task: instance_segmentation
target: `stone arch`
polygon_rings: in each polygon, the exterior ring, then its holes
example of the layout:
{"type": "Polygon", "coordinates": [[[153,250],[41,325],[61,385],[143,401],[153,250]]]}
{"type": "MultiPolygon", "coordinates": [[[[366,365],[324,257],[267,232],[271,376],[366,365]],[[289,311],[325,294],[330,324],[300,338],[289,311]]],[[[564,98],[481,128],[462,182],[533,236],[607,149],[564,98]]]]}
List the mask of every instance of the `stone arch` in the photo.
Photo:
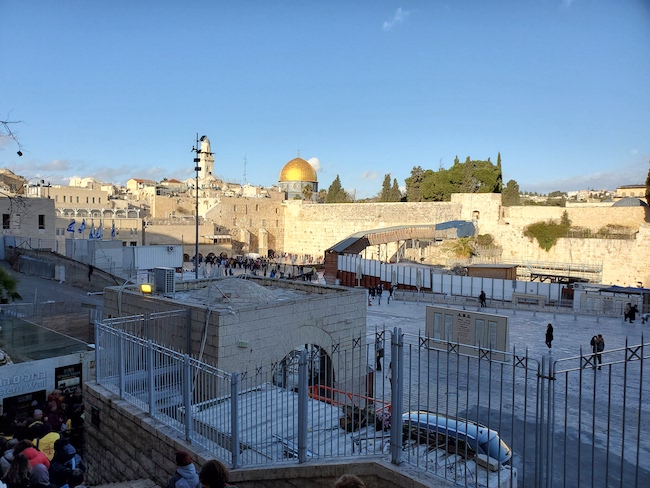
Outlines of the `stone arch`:
{"type": "MultiPolygon", "coordinates": [[[[332,358],[332,346],[333,340],[331,336],[321,328],[309,325],[303,325],[290,334],[291,339],[282,341],[281,352],[285,354],[280,363],[280,375],[283,368],[291,367],[293,363],[283,365],[282,363],[295,360],[296,366],[299,352],[307,346],[308,352],[311,356],[310,367],[310,385],[318,383],[327,386],[333,386],[339,376],[339,372],[335,370],[332,358]]],[[[277,384],[283,383],[279,380],[277,384]]],[[[292,385],[285,385],[290,388],[292,385]]]]}

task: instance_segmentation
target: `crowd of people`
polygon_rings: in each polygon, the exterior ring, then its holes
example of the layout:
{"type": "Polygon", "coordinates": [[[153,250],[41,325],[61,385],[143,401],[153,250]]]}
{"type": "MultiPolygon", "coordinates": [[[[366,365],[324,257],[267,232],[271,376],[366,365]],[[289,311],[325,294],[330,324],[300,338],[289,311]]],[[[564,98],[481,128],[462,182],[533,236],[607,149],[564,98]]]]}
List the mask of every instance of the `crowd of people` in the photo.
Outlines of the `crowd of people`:
{"type": "MultiPolygon", "coordinates": [[[[87,468],[80,454],[72,443],[69,435],[73,428],[65,417],[55,419],[58,430],[53,430],[50,421],[52,414],[45,416],[41,408],[36,408],[29,419],[8,419],[6,414],[2,418],[0,437],[0,488],[85,488],[84,483],[87,468]]],[[[228,470],[223,463],[215,459],[207,461],[198,473],[188,451],[176,451],[175,456],[175,471],[166,488],[237,488],[228,483],[230,475],[228,470]]],[[[343,475],[334,484],[334,488],[365,488],[365,484],[358,477],[351,475],[343,475]]],[[[65,408],[65,399],[57,389],[47,397],[51,413],[55,411],[53,402],[60,403],[65,408]]],[[[77,405],[74,393],[68,401],[77,405]]]]}
{"type": "Polygon", "coordinates": [[[35,404],[31,416],[24,418],[17,418],[9,412],[0,417],[0,488],[72,488],[83,486],[86,467],[80,454],[83,446],[83,402],[81,396],[81,389],[77,388],[74,392],[66,397],[57,389],[48,395],[46,402],[42,405],[35,404]]]}

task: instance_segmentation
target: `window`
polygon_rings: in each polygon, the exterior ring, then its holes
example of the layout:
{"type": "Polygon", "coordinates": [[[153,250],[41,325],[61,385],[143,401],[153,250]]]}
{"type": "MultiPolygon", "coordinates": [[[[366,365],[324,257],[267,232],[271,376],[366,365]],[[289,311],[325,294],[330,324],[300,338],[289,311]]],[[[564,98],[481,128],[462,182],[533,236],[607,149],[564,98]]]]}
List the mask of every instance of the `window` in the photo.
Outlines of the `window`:
{"type": "Polygon", "coordinates": [[[237,207],[235,204],[233,207],[233,211],[236,212],[237,211],[237,207]]]}
{"type": "Polygon", "coordinates": [[[253,227],[253,221],[251,218],[249,221],[249,227],[253,227]]]}
{"type": "Polygon", "coordinates": [[[43,214],[39,214],[38,217],[38,228],[42,230],[43,229],[45,229],[45,215],[43,214]]]}
{"type": "Polygon", "coordinates": [[[63,199],[64,204],[66,202],[66,198],[67,198],[64,194],[63,199]]]}
{"type": "Polygon", "coordinates": [[[58,202],[59,200],[58,195],[55,195],[55,202],[58,202]]]}
{"type": "Polygon", "coordinates": [[[262,227],[266,227],[266,219],[262,219],[262,227]]]}
{"type": "Polygon", "coordinates": [[[137,241],[131,241],[130,244],[131,247],[136,247],[137,245],[137,241]]]}
{"type": "Polygon", "coordinates": [[[89,203],[89,197],[86,197],[86,203],[89,203]]]}
{"type": "Polygon", "coordinates": [[[259,206],[257,203],[255,206],[255,210],[256,212],[259,211],[259,206]]]}
{"type": "Polygon", "coordinates": [[[77,195],[76,199],[76,203],[79,203],[79,198],[77,195]]]}
{"type": "Polygon", "coordinates": [[[276,220],[275,223],[276,227],[279,227],[279,220],[276,220]]]}
{"type": "Polygon", "coordinates": [[[94,205],[95,201],[95,197],[92,197],[92,202],[94,205]]]}
{"type": "Polygon", "coordinates": [[[10,229],[10,214],[3,214],[3,229],[10,229]]]}
{"type": "Polygon", "coordinates": [[[101,204],[101,197],[98,197],[98,203],[101,204]]]}

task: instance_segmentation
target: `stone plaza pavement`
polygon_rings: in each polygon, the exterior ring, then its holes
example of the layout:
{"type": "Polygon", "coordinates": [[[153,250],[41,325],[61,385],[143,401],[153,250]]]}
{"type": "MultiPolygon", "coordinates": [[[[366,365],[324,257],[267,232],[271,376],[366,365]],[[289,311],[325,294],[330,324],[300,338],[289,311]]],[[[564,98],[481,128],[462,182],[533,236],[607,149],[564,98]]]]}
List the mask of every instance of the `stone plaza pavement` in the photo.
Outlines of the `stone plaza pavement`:
{"type": "MultiPolygon", "coordinates": [[[[493,306],[481,309],[485,313],[495,313],[508,317],[510,342],[510,349],[515,347],[518,354],[523,354],[527,347],[531,357],[539,359],[544,355],[556,359],[579,356],[581,345],[585,354],[591,352],[590,341],[593,335],[602,334],[605,340],[605,349],[625,348],[626,337],[630,345],[641,343],[644,332],[646,343],[650,338],[650,322],[642,325],[639,317],[633,324],[623,322],[623,318],[596,317],[583,315],[574,316],[573,312],[565,313],[544,313],[518,310],[514,313],[509,309],[496,310],[493,306]],[[545,335],[548,322],[552,324],[554,329],[554,339],[550,353],[545,344],[545,335]]],[[[380,306],[374,299],[373,305],[368,307],[367,318],[367,334],[373,334],[376,328],[386,328],[391,330],[395,327],[401,327],[404,333],[413,335],[424,334],[426,304],[408,301],[394,300],[387,304],[385,293],[380,306]]],[[[465,308],[470,311],[477,311],[478,307],[469,305],[465,308]]],[[[436,302],[435,306],[445,306],[436,302]]]]}

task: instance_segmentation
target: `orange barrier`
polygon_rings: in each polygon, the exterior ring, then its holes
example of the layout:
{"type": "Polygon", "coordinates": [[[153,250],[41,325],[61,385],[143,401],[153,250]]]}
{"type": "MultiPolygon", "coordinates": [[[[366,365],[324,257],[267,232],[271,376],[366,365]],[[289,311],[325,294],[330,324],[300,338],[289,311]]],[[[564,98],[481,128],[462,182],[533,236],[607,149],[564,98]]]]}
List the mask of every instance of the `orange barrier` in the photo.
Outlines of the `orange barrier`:
{"type": "Polygon", "coordinates": [[[349,399],[352,405],[358,406],[354,399],[366,400],[369,403],[380,405],[380,408],[376,408],[377,412],[387,409],[391,413],[391,404],[382,400],[376,399],[372,397],[362,395],[355,393],[345,391],[322,385],[313,385],[308,387],[308,394],[310,398],[330,404],[334,406],[347,405],[349,402],[342,402],[334,399],[329,396],[319,394],[322,391],[330,392],[333,394],[343,395],[349,399]]]}

